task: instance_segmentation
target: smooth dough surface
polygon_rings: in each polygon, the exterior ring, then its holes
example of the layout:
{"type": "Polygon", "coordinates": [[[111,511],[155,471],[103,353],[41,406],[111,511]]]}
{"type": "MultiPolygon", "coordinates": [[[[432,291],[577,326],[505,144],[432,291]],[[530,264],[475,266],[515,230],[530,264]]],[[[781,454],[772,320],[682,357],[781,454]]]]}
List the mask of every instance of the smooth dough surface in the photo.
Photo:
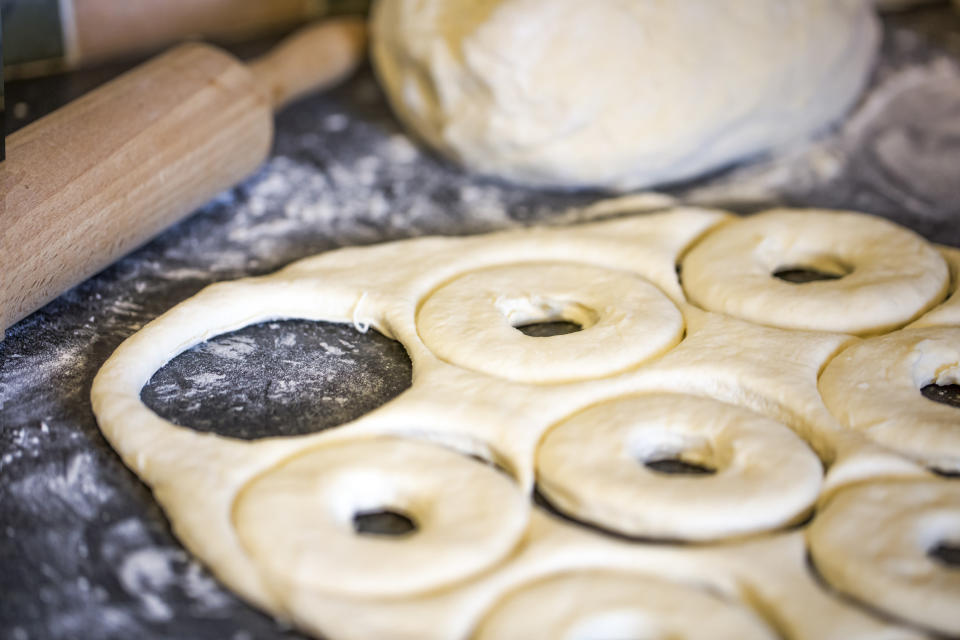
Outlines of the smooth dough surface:
{"type": "Polygon", "coordinates": [[[566,514],[630,536],[690,540],[708,540],[774,529],[802,516],[816,500],[822,481],[822,465],[807,445],[783,424],[741,408],[697,396],[674,394],[651,394],[617,399],[593,406],[567,419],[549,431],[538,449],[536,463],[538,486],[545,496],[566,514]],[[710,474],[665,474],[644,465],[665,460],[678,461],[713,470],[710,474]]]}
{"type": "Polygon", "coordinates": [[[475,640],[628,640],[641,638],[680,640],[733,640],[772,639],[777,636],[758,617],[742,607],[723,600],[699,588],[640,574],[593,570],[552,575],[522,586],[507,595],[486,614],[474,636],[475,640]]]}
{"type": "Polygon", "coordinates": [[[960,634],[960,571],[931,556],[930,552],[941,544],[960,549],[960,483],[939,480],[888,481],[858,486],[841,491],[815,519],[808,531],[810,551],[819,571],[833,587],[897,617],[951,636],[960,634]]]}
{"type": "Polygon", "coordinates": [[[375,5],[371,21],[373,63],[396,115],[432,147],[474,171],[536,186],[625,190],[690,178],[755,154],[809,137],[849,110],[867,80],[879,42],[879,28],[872,3],[865,0],[770,0],[657,2],[594,0],[587,10],[581,0],[382,0],[375,5]]]}
{"type": "Polygon", "coordinates": [[[427,298],[418,315],[418,328],[426,345],[447,362],[519,382],[549,383],[604,376],[638,365],[664,352],[680,341],[684,325],[680,311],[657,287],[635,274],[567,263],[542,263],[498,267],[469,273],[441,287],[427,298]],[[582,330],[563,335],[544,337],[527,336],[515,328],[525,324],[564,321],[579,325],[582,330]]]}
{"type": "Polygon", "coordinates": [[[859,213],[842,211],[775,209],[737,220],[711,234],[689,252],[683,261],[683,286],[690,300],[708,310],[726,313],[756,323],[786,328],[864,334],[884,332],[903,326],[943,299],[949,286],[949,272],[943,257],[917,234],[886,220],[859,213]],[[807,267],[838,278],[797,284],[774,276],[778,271],[807,267]]]}
{"type": "Polygon", "coordinates": [[[960,326],[922,329],[906,329],[857,343],[840,353],[824,370],[819,385],[826,407],[847,427],[864,432],[875,441],[941,471],[960,473],[960,408],[930,400],[921,394],[923,387],[933,384],[944,386],[960,384],[960,326]]]}
{"type": "Polygon", "coordinates": [[[948,299],[921,317],[909,326],[913,328],[936,326],[960,326],[960,249],[949,247],[940,247],[940,251],[949,265],[951,277],[951,292],[948,299]]]}
{"type": "MultiPolygon", "coordinates": [[[[851,335],[771,328],[688,305],[675,266],[693,244],[717,231],[732,216],[716,210],[681,208],[563,228],[533,228],[465,238],[424,238],[332,251],[297,262],[271,275],[213,284],[148,324],[118,347],[95,377],[90,397],[103,435],[156,496],[181,542],[240,597],[312,634],[337,640],[383,639],[460,640],[469,637],[486,613],[509,594],[546,576],[585,571],[623,571],[704,588],[734,608],[777,623],[777,630],[794,640],[918,639],[922,634],[830,595],[806,572],[803,531],[777,529],[791,513],[800,513],[821,477],[816,459],[790,454],[801,437],[829,468],[819,500],[849,485],[894,477],[932,477],[907,457],[881,447],[831,416],[817,392],[817,374],[837,352],[857,339],[851,335]],[[772,505],[777,518],[757,514],[749,535],[709,544],[650,544],[619,538],[567,522],[534,504],[537,451],[550,428],[583,411],[621,398],[657,394],[697,396],[689,406],[737,406],[790,463],[798,461],[803,483],[788,488],[792,506],[772,505]],[[389,402],[347,424],[307,435],[246,441],[195,431],[155,415],[140,399],[142,387],[174,356],[211,337],[280,317],[352,324],[361,332],[371,327],[403,344],[413,363],[413,385],[389,402]],[[556,382],[523,383],[500,373],[482,373],[440,355],[420,331],[426,303],[448,286],[476,275],[479,283],[503,269],[504,291],[534,273],[524,304],[506,309],[535,320],[550,317],[558,306],[530,304],[543,291],[557,296],[544,265],[568,268],[577,287],[574,310],[614,308],[607,317],[645,305],[635,322],[617,325],[630,340],[605,336],[628,356],[610,355],[600,343],[580,360],[624,357],[625,368],[607,371],[587,367],[556,382]],[[392,507],[416,520],[418,531],[390,541],[349,530],[350,515],[392,507]],[[632,323],[649,327],[649,335],[630,333],[632,323]],[[605,291],[602,303],[582,300],[605,291]],[[643,324],[655,317],[663,326],[643,324]]],[[[521,336],[507,316],[498,308],[497,324],[511,337],[521,336]]],[[[597,204],[596,210],[616,212],[636,201],[597,204]]],[[[502,361],[503,352],[492,349],[479,369],[502,361]]],[[[464,304],[493,306],[462,290],[464,304]]],[[[678,537],[693,539],[699,534],[693,521],[678,537]]],[[[589,324],[596,314],[571,318],[589,324]]],[[[708,612],[695,605],[691,617],[708,612]]],[[[707,423],[714,415],[696,412],[707,423]]]]}
{"type": "Polygon", "coordinates": [[[244,544],[265,569],[290,586],[364,595],[407,595],[451,583],[492,564],[508,552],[523,529],[529,509],[527,498],[512,479],[490,466],[434,444],[399,438],[377,438],[342,442],[307,451],[256,478],[241,491],[234,507],[234,523],[244,544]],[[359,534],[354,530],[354,516],[381,511],[396,513],[411,518],[417,529],[403,536],[359,534]]]}

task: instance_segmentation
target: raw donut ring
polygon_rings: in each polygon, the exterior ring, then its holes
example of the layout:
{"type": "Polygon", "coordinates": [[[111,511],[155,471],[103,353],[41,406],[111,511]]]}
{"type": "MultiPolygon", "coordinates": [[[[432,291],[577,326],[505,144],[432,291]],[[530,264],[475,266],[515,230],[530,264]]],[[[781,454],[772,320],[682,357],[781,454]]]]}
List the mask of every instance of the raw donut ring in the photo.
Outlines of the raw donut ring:
{"type": "Polygon", "coordinates": [[[473,640],[511,640],[607,638],[681,638],[685,640],[729,640],[770,639],[777,637],[766,625],[746,608],[724,600],[698,588],[650,576],[617,571],[581,570],[550,575],[523,585],[508,594],[487,611],[474,633],[473,640]]]}
{"type": "Polygon", "coordinates": [[[943,298],[949,284],[948,267],[940,254],[915,233],[883,219],[853,212],[777,209],[735,221],[711,233],[688,253],[682,264],[683,286],[691,301],[708,310],[721,312],[757,323],[784,328],[863,334],[884,332],[906,324],[943,298]],[[796,284],[773,277],[774,273],[795,268],[810,268],[833,275],[836,279],[796,284]]]}
{"type": "Polygon", "coordinates": [[[417,326],[424,342],[440,358],[472,370],[520,382],[551,383],[608,376],[659,355],[680,341],[684,325],[679,309],[657,288],[639,275],[579,264],[538,263],[488,268],[463,275],[437,289],[421,306],[417,326]],[[583,329],[575,333],[546,337],[529,337],[514,328],[525,324],[561,320],[576,323],[583,329]]]}
{"type": "Polygon", "coordinates": [[[866,433],[875,441],[936,469],[951,472],[960,472],[960,409],[926,399],[920,389],[930,384],[946,385],[960,384],[960,328],[939,327],[922,329],[907,329],[857,343],[843,351],[826,366],[819,382],[820,394],[831,413],[846,426],[866,433]]]}
{"type": "Polygon", "coordinates": [[[960,566],[946,566],[931,555],[939,547],[960,547],[960,483],[944,480],[900,480],[859,485],[840,491],[817,516],[806,533],[810,551],[819,572],[833,587],[862,601],[915,624],[953,636],[960,633],[960,566]]]}
{"type": "Polygon", "coordinates": [[[506,474],[457,452],[429,443],[383,436],[323,446],[293,457],[261,475],[246,486],[234,504],[234,524],[244,545],[260,566],[278,578],[308,588],[364,596],[408,594],[442,586],[488,567],[508,553],[523,532],[529,511],[527,498],[506,474]],[[385,510],[407,516],[417,525],[416,531],[399,537],[356,534],[353,526],[357,515],[385,510]]]}
{"type": "Polygon", "coordinates": [[[772,529],[796,520],[815,502],[822,480],[822,466],[812,450],[787,427],[754,412],[710,399],[678,394],[658,394],[622,398],[596,405],[561,422],[546,434],[536,455],[536,467],[539,489],[553,504],[571,516],[632,536],[693,540],[706,540],[772,529]],[[647,468],[648,463],[675,459],[715,469],[713,476],[662,474],[647,468]]]}

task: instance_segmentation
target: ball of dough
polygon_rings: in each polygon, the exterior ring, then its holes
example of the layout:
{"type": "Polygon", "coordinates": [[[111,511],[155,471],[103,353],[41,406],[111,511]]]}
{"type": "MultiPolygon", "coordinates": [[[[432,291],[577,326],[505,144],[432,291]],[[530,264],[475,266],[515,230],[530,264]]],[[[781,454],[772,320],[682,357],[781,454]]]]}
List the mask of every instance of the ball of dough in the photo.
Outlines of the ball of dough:
{"type": "Polygon", "coordinates": [[[772,639],[776,636],[759,617],[746,608],[701,589],[651,576],[606,570],[582,570],[550,575],[528,583],[507,594],[486,613],[472,637],[476,640],[524,640],[652,638],[694,640],[749,640],[772,639]]]}
{"type": "Polygon", "coordinates": [[[718,311],[759,324],[785,328],[861,334],[870,334],[897,329],[944,299],[949,286],[949,270],[943,257],[918,234],[881,218],[853,212],[806,209],[776,209],[731,222],[712,232],[686,255],[682,264],[683,287],[690,301],[710,311],[718,311]],[[799,283],[775,277],[782,272],[806,268],[820,273],[829,279],[799,283]]]}
{"type": "Polygon", "coordinates": [[[742,408],[710,399],[678,394],[655,394],[621,398],[597,404],[563,421],[546,434],[536,454],[537,483],[548,500],[569,515],[630,536],[702,541],[769,530],[789,523],[809,510],[817,497],[822,482],[822,464],[808,446],[785,425],[742,408]],[[714,471],[711,475],[666,474],[647,467],[664,460],[679,461],[714,471]]]}
{"type": "Polygon", "coordinates": [[[372,18],[372,61],[398,118],[432,147],[472,170],[517,182],[542,187],[628,189],[691,178],[768,149],[807,137],[848,111],[867,80],[878,45],[879,29],[872,4],[864,0],[775,0],[652,2],[613,0],[394,0],[377,2],[372,18]]]}
{"type": "Polygon", "coordinates": [[[435,444],[385,436],[323,446],[298,455],[262,474],[243,489],[234,506],[234,521],[238,536],[256,563],[280,581],[298,588],[361,596],[405,595],[439,587],[477,572],[500,560],[514,545],[525,527],[528,511],[527,499],[510,477],[492,467],[435,444]],[[357,517],[384,512],[406,516],[416,528],[401,535],[369,535],[356,530],[357,517]]]}
{"type": "Polygon", "coordinates": [[[814,520],[807,532],[810,553],[820,573],[834,588],[876,608],[923,627],[935,630],[953,637],[960,634],[960,570],[938,558],[938,550],[960,547],[960,483],[946,480],[906,480],[860,485],[841,491],[814,520]]]}

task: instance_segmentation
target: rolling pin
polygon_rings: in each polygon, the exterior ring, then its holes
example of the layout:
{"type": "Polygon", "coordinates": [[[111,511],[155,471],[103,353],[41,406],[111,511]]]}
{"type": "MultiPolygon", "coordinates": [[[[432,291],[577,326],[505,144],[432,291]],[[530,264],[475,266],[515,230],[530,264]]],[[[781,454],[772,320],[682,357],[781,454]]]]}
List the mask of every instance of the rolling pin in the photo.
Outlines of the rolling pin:
{"type": "Polygon", "coordinates": [[[350,0],[0,0],[5,24],[3,31],[8,80],[55,73],[134,55],[152,53],[178,42],[193,38],[223,42],[234,42],[282,31],[332,14],[363,13],[369,3],[350,0]]]}
{"type": "Polygon", "coordinates": [[[147,62],[7,137],[7,160],[0,164],[0,324],[1,331],[146,241],[224,189],[252,173],[267,156],[273,137],[273,112],[307,92],[331,86],[349,74],[361,62],[366,43],[362,18],[337,18],[303,29],[248,66],[214,46],[196,43],[184,44],[147,62]]]}

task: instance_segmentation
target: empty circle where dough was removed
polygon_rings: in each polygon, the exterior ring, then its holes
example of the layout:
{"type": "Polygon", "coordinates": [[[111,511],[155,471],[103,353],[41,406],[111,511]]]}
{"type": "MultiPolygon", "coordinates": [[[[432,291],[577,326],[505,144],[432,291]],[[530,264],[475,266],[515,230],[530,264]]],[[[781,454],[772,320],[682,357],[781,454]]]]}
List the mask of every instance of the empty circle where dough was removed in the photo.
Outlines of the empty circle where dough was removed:
{"type": "Polygon", "coordinates": [[[867,604],[920,626],[953,636],[960,635],[960,566],[948,566],[931,554],[939,546],[960,547],[960,483],[941,479],[923,480],[882,481],[854,486],[838,493],[816,517],[807,531],[809,548],[818,571],[833,587],[867,604]]]}
{"type": "Polygon", "coordinates": [[[396,397],[411,385],[411,362],[402,345],[373,330],[361,334],[352,324],[297,320],[263,322],[210,338],[173,358],[153,375],[140,394],[145,405],[174,424],[224,436],[253,440],[266,437],[303,435],[346,424],[396,397]]]}
{"type": "Polygon", "coordinates": [[[654,284],[635,274],[585,265],[560,263],[534,263],[495,267],[468,273],[440,287],[426,299],[418,314],[418,330],[424,342],[437,356],[453,364],[516,382],[550,383],[580,380],[611,375],[654,358],[680,342],[684,327],[683,318],[676,306],[654,284]],[[575,333],[545,337],[528,336],[515,328],[529,323],[569,321],[583,328],[575,333]]]}
{"type": "Polygon", "coordinates": [[[821,462],[804,442],[783,424],[742,408],[701,397],[677,394],[654,394],[620,398],[595,405],[559,423],[546,434],[536,454],[537,483],[542,493],[553,505],[570,516],[628,536],[697,541],[761,532],[785,525],[802,516],[816,500],[822,481],[821,462]],[[667,459],[696,464],[715,470],[711,475],[667,474],[650,469],[645,464],[667,459]]]}
{"type": "Polygon", "coordinates": [[[241,541],[257,564],[276,581],[302,589],[361,596],[406,595],[440,587],[471,575],[495,563],[510,551],[524,529],[529,511],[528,499],[508,475],[452,450],[425,442],[389,436],[349,441],[323,446],[293,457],[255,479],[242,490],[234,505],[234,523],[241,541]],[[415,529],[401,536],[357,533],[356,520],[379,511],[397,513],[412,521],[415,529]]]}
{"type": "Polygon", "coordinates": [[[584,640],[601,638],[607,640],[646,638],[689,640],[733,640],[772,639],[778,637],[746,607],[722,599],[702,589],[647,575],[616,571],[587,569],[550,575],[522,585],[505,596],[486,613],[475,631],[474,640],[584,640]]]}
{"type": "Polygon", "coordinates": [[[960,384],[960,327],[907,329],[856,343],[842,352],[828,364],[818,382],[824,403],[835,417],[848,427],[866,433],[871,439],[940,471],[960,472],[960,408],[936,402],[923,396],[921,390],[929,384],[949,385],[960,384]]]}
{"type": "Polygon", "coordinates": [[[692,302],[708,310],[721,312],[760,324],[786,328],[864,334],[885,332],[904,325],[940,301],[946,293],[949,282],[948,268],[942,256],[920,236],[887,220],[860,213],[809,209],[776,209],[731,222],[708,234],[682,261],[683,287],[692,302]],[[773,276],[778,270],[808,268],[843,277],[799,284],[784,281],[773,276]]]}

